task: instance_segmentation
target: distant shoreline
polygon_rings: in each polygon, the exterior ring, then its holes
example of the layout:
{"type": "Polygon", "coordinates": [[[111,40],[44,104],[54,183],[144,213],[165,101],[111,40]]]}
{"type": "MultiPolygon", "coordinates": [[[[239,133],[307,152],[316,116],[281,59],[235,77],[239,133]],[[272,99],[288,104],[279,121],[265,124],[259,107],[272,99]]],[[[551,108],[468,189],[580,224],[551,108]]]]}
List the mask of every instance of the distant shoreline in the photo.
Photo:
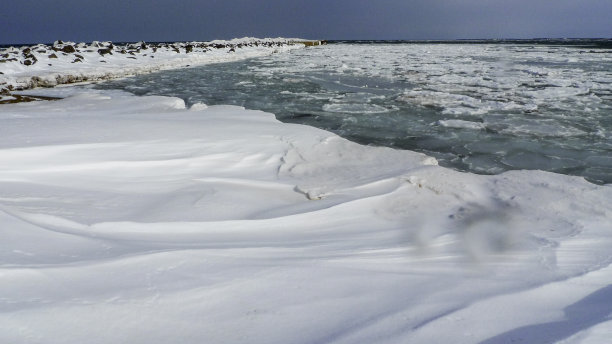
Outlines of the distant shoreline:
{"type": "Polygon", "coordinates": [[[540,45],[557,45],[607,48],[612,48],[612,38],[534,38],[530,39],[468,39],[446,40],[326,40],[330,44],[340,44],[344,43],[355,44],[506,44],[531,45],[535,44],[540,45]]]}
{"type": "Polygon", "coordinates": [[[227,41],[156,43],[124,43],[102,42],[80,43],[57,41],[50,45],[42,44],[0,48],[0,95],[6,96],[0,102],[15,101],[8,96],[13,92],[41,87],[53,87],[58,85],[97,81],[148,73],[161,70],[187,67],[211,63],[227,62],[267,55],[297,48],[322,44],[322,41],[317,41],[292,38],[240,38],[227,41]]]}
{"type": "MultiPolygon", "coordinates": [[[[476,38],[454,39],[333,39],[321,40],[293,39],[300,42],[318,41],[331,44],[345,43],[362,44],[496,44],[538,44],[561,45],[589,45],[605,47],[612,47],[612,37],[608,38],[602,37],[585,37],[581,38],[476,38]]],[[[6,43],[0,44],[0,49],[14,47],[32,46],[40,44],[47,45],[53,45],[53,42],[49,42],[35,43],[30,42],[26,43],[6,43]]],[[[147,44],[155,45],[178,44],[188,44],[194,41],[143,41],[147,44]]],[[[115,41],[114,44],[119,45],[125,45],[141,43],[141,41],[115,41]]]]}

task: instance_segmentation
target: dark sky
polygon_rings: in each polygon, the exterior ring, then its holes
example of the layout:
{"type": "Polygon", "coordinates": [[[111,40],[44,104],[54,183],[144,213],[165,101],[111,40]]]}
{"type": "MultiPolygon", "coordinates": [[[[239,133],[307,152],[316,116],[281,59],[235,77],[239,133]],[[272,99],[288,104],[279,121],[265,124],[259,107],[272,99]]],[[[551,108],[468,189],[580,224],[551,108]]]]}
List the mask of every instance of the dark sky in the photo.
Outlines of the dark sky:
{"type": "Polygon", "coordinates": [[[267,37],[294,37],[318,39],[426,39],[572,37],[612,37],[612,0],[212,0],[0,0],[0,44],[51,42],[58,39],[73,41],[109,40],[116,41],[175,41],[225,39],[244,36],[267,37]]]}

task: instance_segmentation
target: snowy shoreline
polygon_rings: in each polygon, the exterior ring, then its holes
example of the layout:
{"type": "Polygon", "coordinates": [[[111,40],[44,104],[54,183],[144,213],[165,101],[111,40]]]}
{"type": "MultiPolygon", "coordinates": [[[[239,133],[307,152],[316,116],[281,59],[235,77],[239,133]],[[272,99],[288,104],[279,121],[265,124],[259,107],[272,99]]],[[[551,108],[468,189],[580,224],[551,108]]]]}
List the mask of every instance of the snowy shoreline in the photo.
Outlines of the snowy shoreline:
{"type": "Polygon", "coordinates": [[[122,44],[115,44],[108,42],[77,43],[57,41],[52,45],[39,44],[34,46],[12,47],[0,49],[0,95],[8,95],[11,91],[24,90],[39,87],[51,87],[62,84],[96,81],[141,74],[162,70],[187,67],[211,63],[227,62],[281,52],[305,46],[306,40],[281,38],[272,39],[242,38],[227,41],[160,43],[147,43],[143,42],[122,44]]]}
{"type": "MultiPolygon", "coordinates": [[[[612,226],[612,186],[590,184],[582,178],[538,171],[513,171],[487,177],[437,166],[436,160],[421,153],[359,145],[317,128],[278,122],[273,114],[231,106],[208,106],[198,103],[188,108],[182,99],[157,96],[138,97],[124,92],[68,87],[35,90],[38,95],[63,98],[57,101],[4,104],[0,108],[0,342],[15,343],[202,343],[491,343],[522,342],[607,343],[612,333],[612,226]]],[[[233,55],[221,49],[224,58],[233,55]]]]}

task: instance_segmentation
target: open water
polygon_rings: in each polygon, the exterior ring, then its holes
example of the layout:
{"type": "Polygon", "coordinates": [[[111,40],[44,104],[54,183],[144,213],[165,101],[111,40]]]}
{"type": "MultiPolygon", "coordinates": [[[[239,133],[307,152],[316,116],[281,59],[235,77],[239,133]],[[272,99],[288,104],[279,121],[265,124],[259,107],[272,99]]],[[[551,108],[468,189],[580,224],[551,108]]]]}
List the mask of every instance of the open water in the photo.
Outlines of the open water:
{"type": "Polygon", "coordinates": [[[584,177],[598,184],[612,183],[612,46],[596,41],[534,41],[436,42],[342,42],[244,61],[167,71],[99,84],[99,88],[123,89],[138,95],[165,95],[183,98],[187,103],[232,104],[274,113],[280,121],[305,124],[329,130],[356,142],[418,151],[436,157],[441,165],[481,174],[495,174],[514,169],[537,169],[584,177]]]}

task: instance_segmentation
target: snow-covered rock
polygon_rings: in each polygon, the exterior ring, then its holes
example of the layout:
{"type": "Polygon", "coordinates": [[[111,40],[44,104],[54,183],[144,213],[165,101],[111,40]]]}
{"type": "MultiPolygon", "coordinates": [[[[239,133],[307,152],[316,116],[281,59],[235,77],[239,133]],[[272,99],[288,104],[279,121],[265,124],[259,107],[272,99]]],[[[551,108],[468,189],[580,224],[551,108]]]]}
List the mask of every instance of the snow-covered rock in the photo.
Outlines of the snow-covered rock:
{"type": "Polygon", "coordinates": [[[39,87],[51,87],[61,84],[101,80],[145,73],[160,70],[192,66],[210,63],[226,62],[269,54],[305,46],[299,39],[278,38],[274,39],[243,38],[226,41],[217,40],[209,42],[140,43],[117,44],[95,41],[90,44],[56,41],[51,45],[38,44],[33,46],[15,47],[0,49],[0,93],[39,87]]]}

